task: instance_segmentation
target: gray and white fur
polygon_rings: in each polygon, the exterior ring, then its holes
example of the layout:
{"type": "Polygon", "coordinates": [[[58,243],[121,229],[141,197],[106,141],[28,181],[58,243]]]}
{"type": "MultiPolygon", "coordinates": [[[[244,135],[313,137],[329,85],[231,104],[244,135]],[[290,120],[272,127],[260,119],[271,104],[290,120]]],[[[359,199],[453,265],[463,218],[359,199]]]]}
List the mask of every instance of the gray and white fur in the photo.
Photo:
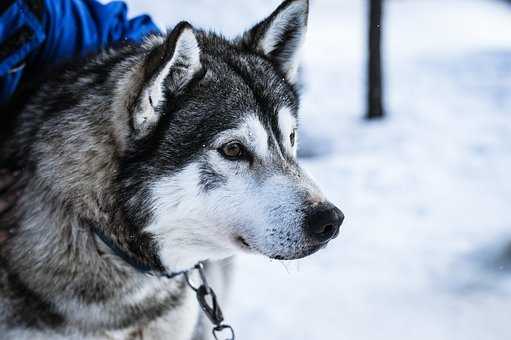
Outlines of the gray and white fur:
{"type": "MultiPolygon", "coordinates": [[[[1,218],[0,225],[9,228],[10,238],[0,244],[0,339],[161,339],[184,340],[208,338],[209,330],[201,329],[200,313],[192,291],[187,288],[182,277],[170,279],[141,272],[113,250],[118,249],[136,263],[154,273],[184,270],[203,260],[209,260],[208,273],[212,280],[225,278],[228,266],[219,261],[243,252],[256,253],[282,260],[304,257],[320,249],[337,234],[343,217],[298,165],[296,158],[299,98],[296,86],[299,55],[306,33],[308,10],[308,0],[287,0],[269,17],[236,39],[228,40],[214,33],[202,31],[183,21],[166,35],[148,37],[144,44],[120,46],[60,69],[10,109],[11,120],[4,130],[0,147],[0,165],[22,170],[17,185],[19,196],[17,206],[1,218]]],[[[217,280],[215,288],[225,287],[226,283],[217,280]]]]}

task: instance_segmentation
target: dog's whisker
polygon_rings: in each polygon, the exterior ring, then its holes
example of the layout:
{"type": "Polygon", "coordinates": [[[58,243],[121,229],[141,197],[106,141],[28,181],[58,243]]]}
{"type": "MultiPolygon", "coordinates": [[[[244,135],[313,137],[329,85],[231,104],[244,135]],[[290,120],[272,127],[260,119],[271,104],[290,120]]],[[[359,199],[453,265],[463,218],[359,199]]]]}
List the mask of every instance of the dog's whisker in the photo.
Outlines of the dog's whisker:
{"type": "Polygon", "coordinates": [[[289,269],[286,264],[282,261],[278,261],[278,263],[280,263],[287,273],[287,274],[291,274],[291,271],[290,273],[289,269]]]}

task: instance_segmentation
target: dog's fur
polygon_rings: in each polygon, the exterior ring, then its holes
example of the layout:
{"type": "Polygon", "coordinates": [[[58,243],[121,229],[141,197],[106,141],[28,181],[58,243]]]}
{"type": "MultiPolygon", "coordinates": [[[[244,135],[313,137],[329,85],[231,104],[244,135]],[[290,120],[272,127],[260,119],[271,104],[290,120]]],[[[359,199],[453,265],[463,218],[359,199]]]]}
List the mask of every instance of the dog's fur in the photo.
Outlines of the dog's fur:
{"type": "MultiPolygon", "coordinates": [[[[169,279],[141,273],[132,264],[155,272],[184,270],[202,260],[219,260],[240,252],[256,252],[276,259],[292,259],[306,256],[326,244],[310,239],[304,231],[308,210],[327,201],[296,163],[295,131],[297,127],[298,94],[296,88],[298,57],[307,26],[308,0],[286,0],[271,16],[233,41],[194,28],[188,23],[180,23],[167,35],[149,37],[143,45],[129,45],[104,51],[88,60],[64,68],[28,97],[15,117],[0,147],[1,164],[23,169],[18,183],[19,201],[0,224],[10,227],[11,238],[0,244],[0,339],[129,339],[133,338],[182,340],[201,337],[198,306],[182,278],[169,279]],[[222,154],[225,144],[236,140],[246,148],[241,158],[233,160],[222,154]]],[[[210,271],[222,272],[221,267],[210,266],[210,271]]]]}

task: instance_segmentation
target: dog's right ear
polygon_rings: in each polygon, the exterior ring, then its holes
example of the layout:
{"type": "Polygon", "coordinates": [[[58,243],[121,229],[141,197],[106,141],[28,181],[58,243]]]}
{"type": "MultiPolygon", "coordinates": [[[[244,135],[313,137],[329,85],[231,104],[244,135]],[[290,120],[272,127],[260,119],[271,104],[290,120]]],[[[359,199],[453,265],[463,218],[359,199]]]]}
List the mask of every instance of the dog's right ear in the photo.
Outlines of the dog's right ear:
{"type": "Polygon", "coordinates": [[[240,42],[242,46],[260,52],[271,60],[280,70],[288,81],[293,84],[297,82],[298,69],[300,52],[304,41],[307,28],[309,5],[309,0],[286,0],[267,18],[245,33],[241,38],[240,42]]]}
{"type": "Polygon", "coordinates": [[[163,112],[161,106],[164,101],[165,93],[179,94],[202,68],[200,60],[200,48],[192,26],[187,22],[180,22],[166,38],[163,44],[158,45],[151,50],[145,58],[143,68],[143,84],[138,101],[132,110],[131,115],[132,127],[134,131],[136,139],[142,138],[148,135],[157,124],[163,112]]]}

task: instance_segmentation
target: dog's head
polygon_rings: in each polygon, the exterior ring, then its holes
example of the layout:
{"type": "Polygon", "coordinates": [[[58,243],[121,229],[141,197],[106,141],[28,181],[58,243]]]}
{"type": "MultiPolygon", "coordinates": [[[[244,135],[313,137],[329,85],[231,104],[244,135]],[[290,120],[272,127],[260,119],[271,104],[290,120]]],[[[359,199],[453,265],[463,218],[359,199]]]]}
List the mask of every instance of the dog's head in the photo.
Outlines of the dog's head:
{"type": "Polygon", "coordinates": [[[277,259],[294,259],[306,256],[325,246],[329,240],[336,237],[344,217],[341,211],[328,201],[297,163],[296,152],[299,138],[297,116],[299,103],[296,86],[299,54],[306,33],[308,10],[308,0],[287,0],[266,19],[234,41],[229,41],[214,34],[195,30],[189,23],[179,23],[167,37],[153,39],[146,45],[148,51],[138,76],[141,83],[130,106],[131,140],[121,174],[128,215],[157,241],[158,257],[166,268],[174,270],[188,267],[200,260],[227,257],[238,251],[255,252],[277,259]]]}

